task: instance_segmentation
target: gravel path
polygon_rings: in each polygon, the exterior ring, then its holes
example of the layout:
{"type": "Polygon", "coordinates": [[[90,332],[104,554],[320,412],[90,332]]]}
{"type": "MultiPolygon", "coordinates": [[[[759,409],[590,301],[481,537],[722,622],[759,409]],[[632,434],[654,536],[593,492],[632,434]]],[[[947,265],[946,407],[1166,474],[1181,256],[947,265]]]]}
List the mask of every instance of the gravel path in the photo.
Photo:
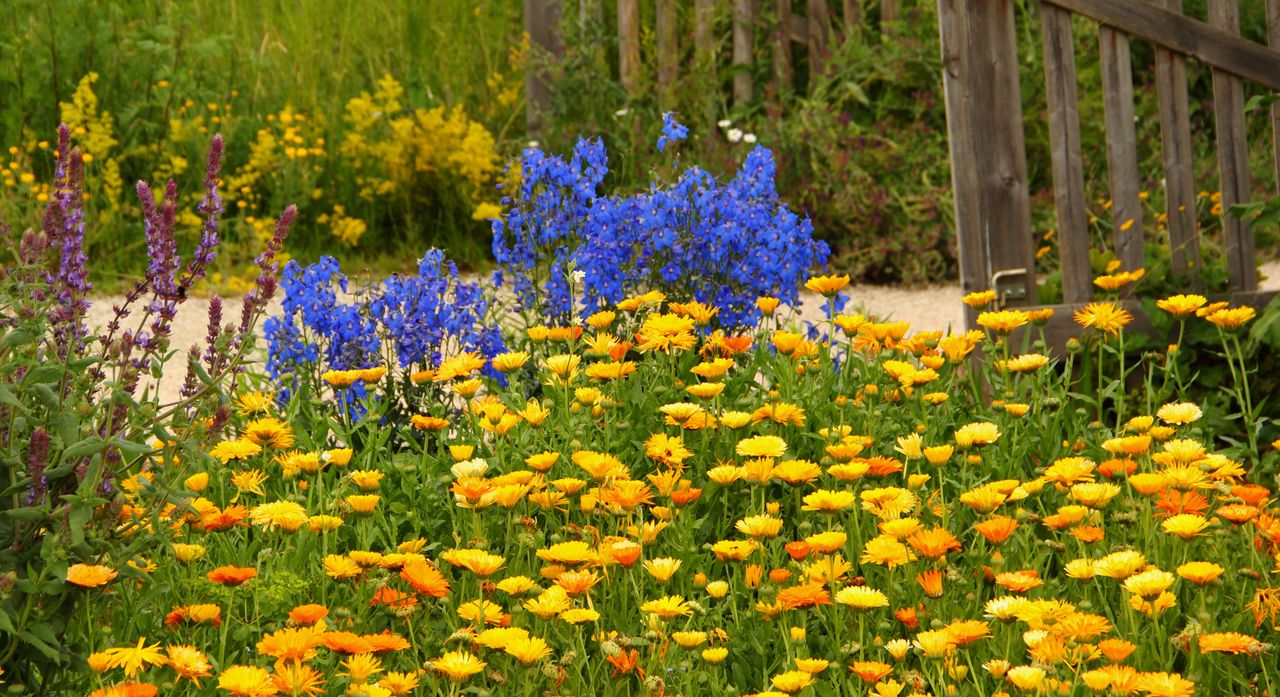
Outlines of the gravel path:
{"type": "MultiPolygon", "coordinates": [[[[959,284],[946,284],[923,288],[909,288],[877,286],[854,286],[848,291],[849,301],[845,312],[856,312],[910,322],[913,328],[922,331],[958,328],[963,324],[962,293],[959,284]]],[[[183,351],[193,344],[203,346],[207,330],[209,300],[202,298],[191,298],[182,305],[174,321],[172,346],[183,351]]],[[[122,300],[118,295],[96,298],[89,309],[89,323],[96,329],[105,325],[113,315],[112,306],[122,300]]],[[[168,371],[159,382],[162,399],[169,401],[177,398],[185,371],[185,363],[175,359],[173,365],[176,369],[168,371]]],[[[1269,262],[1260,269],[1264,277],[1262,289],[1280,290],[1280,262],[1269,262]]],[[[822,297],[803,291],[802,317],[818,317],[822,310],[822,297]]],[[[237,298],[224,300],[224,323],[240,321],[241,301],[237,298]]],[[[272,313],[279,312],[280,306],[277,300],[270,308],[272,313]]]]}

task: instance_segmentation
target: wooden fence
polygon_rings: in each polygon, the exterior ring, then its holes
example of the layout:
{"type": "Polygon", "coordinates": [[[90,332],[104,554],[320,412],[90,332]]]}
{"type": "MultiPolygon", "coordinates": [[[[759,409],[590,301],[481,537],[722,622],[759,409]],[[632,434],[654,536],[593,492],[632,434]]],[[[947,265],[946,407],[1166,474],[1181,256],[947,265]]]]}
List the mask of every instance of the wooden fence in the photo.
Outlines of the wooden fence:
{"type": "MultiPolygon", "coordinates": [[[[754,76],[757,37],[767,34],[770,80],[779,93],[792,90],[797,75],[792,45],[798,44],[804,52],[810,77],[821,71],[835,33],[846,33],[866,25],[873,15],[883,31],[899,19],[903,0],[689,0],[648,0],[654,8],[654,54],[647,63],[641,58],[641,0],[524,0],[524,24],[534,46],[556,54],[562,45],[555,31],[569,11],[577,12],[567,18],[585,25],[593,21],[617,36],[617,60],[610,63],[616,77],[632,97],[639,97],[643,85],[654,84],[659,102],[669,101],[681,69],[682,55],[693,57],[693,64],[706,71],[711,85],[723,63],[733,70],[731,97],[733,106],[749,105],[758,94],[754,76]],[[717,34],[717,28],[727,23],[731,27],[728,38],[717,34]],[[681,40],[692,38],[692,49],[681,54],[681,40]],[[616,12],[606,17],[604,2],[616,5],[616,12]],[[652,65],[652,80],[644,80],[644,71],[652,65]],[[803,15],[792,10],[798,4],[804,7],[803,15]],[[729,56],[719,55],[727,44],[729,56]]],[[[526,76],[527,120],[532,132],[541,126],[539,117],[550,96],[535,69],[526,76]]],[[[712,120],[719,95],[706,94],[707,111],[712,120]]]]}
{"type": "MultiPolygon", "coordinates": [[[[1280,93],[1280,0],[1266,0],[1270,48],[1239,37],[1239,0],[1209,0],[1209,23],[1183,16],[1181,0],[1041,0],[1039,11],[1043,49],[1052,171],[1064,297],[1049,328],[1053,344],[1078,331],[1071,323],[1071,311],[1094,297],[1089,255],[1090,239],[1078,111],[1073,14],[1097,22],[1115,249],[1125,270],[1145,266],[1130,43],[1134,38],[1154,44],[1168,238],[1173,273],[1191,290],[1199,288],[1195,272],[1202,263],[1188,97],[1187,62],[1191,58],[1211,68],[1225,254],[1233,302],[1261,306],[1273,295],[1258,292],[1253,234],[1247,223],[1225,212],[1233,204],[1249,202],[1251,191],[1243,80],[1280,93]]],[[[1036,285],[1013,0],[938,0],[944,79],[962,285],[966,292],[995,289],[1002,307],[1036,306],[1036,285]]],[[[1280,104],[1269,113],[1275,141],[1270,146],[1280,183],[1280,104]]],[[[1137,329],[1150,329],[1135,300],[1125,302],[1139,319],[1137,329]]],[[[977,313],[968,310],[968,324],[972,326],[977,313]]]]}

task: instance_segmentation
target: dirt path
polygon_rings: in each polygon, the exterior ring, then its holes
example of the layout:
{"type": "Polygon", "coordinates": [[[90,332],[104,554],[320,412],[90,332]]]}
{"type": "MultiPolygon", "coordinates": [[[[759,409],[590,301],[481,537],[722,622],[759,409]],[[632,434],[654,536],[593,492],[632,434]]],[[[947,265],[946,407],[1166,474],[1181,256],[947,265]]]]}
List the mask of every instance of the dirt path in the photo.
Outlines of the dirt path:
{"type": "MultiPolygon", "coordinates": [[[[848,291],[849,301],[845,312],[856,312],[910,322],[914,329],[923,331],[959,328],[963,321],[962,293],[958,284],[946,284],[925,288],[908,289],[899,287],[855,286],[848,291]]],[[[172,346],[184,351],[193,344],[203,347],[207,329],[209,301],[203,298],[192,298],[181,307],[174,321],[172,346]]],[[[96,329],[103,327],[113,316],[112,306],[122,300],[117,296],[96,298],[89,310],[90,325],[96,329]]],[[[167,401],[177,398],[185,371],[181,360],[172,363],[176,369],[168,371],[160,381],[161,397],[167,401]]],[[[1270,262],[1262,266],[1263,289],[1280,290],[1280,262],[1270,262]]],[[[813,318],[822,315],[822,298],[805,291],[801,311],[802,317],[813,318]]],[[[237,298],[224,300],[223,323],[231,322],[238,323],[241,310],[241,300],[237,298]]],[[[279,313],[280,307],[278,300],[270,307],[272,313],[279,313]]]]}

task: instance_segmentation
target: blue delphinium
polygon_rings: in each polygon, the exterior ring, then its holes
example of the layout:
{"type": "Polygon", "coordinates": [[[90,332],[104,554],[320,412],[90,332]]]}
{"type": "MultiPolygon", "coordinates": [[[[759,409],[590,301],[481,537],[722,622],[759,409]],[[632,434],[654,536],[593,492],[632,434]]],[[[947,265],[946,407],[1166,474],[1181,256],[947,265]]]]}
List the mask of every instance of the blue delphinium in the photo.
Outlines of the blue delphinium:
{"type": "MultiPolygon", "coordinates": [[[[538,310],[548,321],[566,322],[637,292],[660,289],[676,300],[693,299],[720,307],[719,324],[735,328],[755,323],[760,315],[753,302],[761,295],[773,295],[794,303],[799,286],[811,269],[824,264],[830,251],[825,243],[814,239],[810,221],[788,209],[778,198],[774,184],[775,166],[770,150],[756,146],[732,179],[722,182],[698,167],[687,167],[672,184],[652,183],[647,191],[626,195],[603,196],[598,189],[607,171],[607,154],[599,140],[579,140],[570,161],[532,148],[523,152],[521,189],[515,197],[503,200],[509,212],[493,224],[493,250],[500,267],[499,279],[510,282],[522,307],[538,310]]],[[[687,136],[687,130],[666,114],[660,147],[687,136]]]]}
{"type": "Polygon", "coordinates": [[[285,268],[282,281],[284,292],[283,315],[267,319],[264,329],[268,343],[268,371],[274,379],[304,369],[312,372],[372,367],[392,359],[405,369],[427,369],[437,367],[445,352],[475,351],[488,358],[505,350],[498,327],[487,321],[488,301],[479,285],[461,282],[456,266],[438,250],[429,250],[420,261],[415,275],[392,275],[380,283],[362,289],[348,298],[348,280],[333,257],[325,257],[305,267],[292,260],[285,268]]]}
{"type": "Polygon", "coordinates": [[[688,132],[687,127],[675,121],[673,112],[665,112],[663,116],[662,136],[657,140],[657,148],[659,152],[663,151],[668,143],[681,141],[687,138],[688,132]]]}

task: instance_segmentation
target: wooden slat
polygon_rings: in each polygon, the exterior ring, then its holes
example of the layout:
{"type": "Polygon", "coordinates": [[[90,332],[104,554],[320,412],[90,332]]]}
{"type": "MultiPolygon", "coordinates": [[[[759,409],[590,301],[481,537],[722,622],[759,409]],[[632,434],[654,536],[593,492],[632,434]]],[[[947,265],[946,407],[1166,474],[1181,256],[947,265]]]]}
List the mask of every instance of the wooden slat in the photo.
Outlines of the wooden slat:
{"type": "MultiPolygon", "coordinates": [[[[1088,333],[1072,319],[1074,312],[1084,306],[1080,304],[1057,304],[1044,307],[1054,309],[1054,315],[1044,327],[1046,342],[1051,353],[1062,356],[1070,338],[1078,338],[1088,333]]],[[[1140,301],[1135,299],[1127,299],[1116,302],[1134,316],[1134,321],[1124,328],[1127,335],[1143,334],[1149,337],[1159,346],[1176,339],[1176,328],[1171,335],[1164,335],[1156,330],[1140,301]]],[[[1242,291],[1223,295],[1211,296],[1210,301],[1228,301],[1234,306],[1248,305],[1260,311],[1277,296],[1277,291],[1242,291]]],[[[1033,337],[1038,335],[1038,329],[1028,328],[1015,331],[1008,340],[1011,346],[1021,345],[1026,332],[1030,332],[1033,337]]],[[[1192,322],[1204,322],[1193,317],[1192,322]]]]}
{"type": "Polygon", "coordinates": [[[640,33],[639,0],[617,0],[619,68],[619,80],[630,97],[637,96],[640,80],[640,33]]]}
{"type": "Polygon", "coordinates": [[[754,89],[751,71],[753,47],[753,0],[733,0],[733,63],[736,71],[733,78],[733,94],[735,106],[745,106],[753,100],[754,89]]]}
{"type": "Polygon", "coordinates": [[[1057,216],[1064,299],[1068,303],[1086,302],[1092,297],[1092,276],[1089,260],[1089,234],[1080,139],[1074,47],[1070,12],[1045,4],[1040,11],[1042,33],[1054,191],[1057,216]]]}
{"type": "Polygon", "coordinates": [[[1129,39],[1124,34],[1104,25],[1099,25],[1099,38],[1109,177],[1112,206],[1113,242],[1116,255],[1125,270],[1134,270],[1144,266],[1143,231],[1143,213],[1140,198],[1141,187],[1137,159],[1134,99],[1129,39]]]}
{"type": "MultiPolygon", "coordinates": [[[[1013,0],[937,0],[941,41],[943,75],[962,287],[966,293],[988,289],[994,271],[1026,268],[1020,288],[1027,297],[1008,301],[1012,307],[1034,303],[1034,252],[1031,238],[1026,158],[1016,48],[1013,0]]],[[[973,327],[977,312],[966,307],[966,325],[973,327]]]]}
{"type": "MultiPolygon", "coordinates": [[[[556,32],[560,14],[560,0],[523,0],[524,26],[532,44],[547,52],[558,54],[562,48],[556,32]]],[[[526,109],[526,128],[531,133],[537,133],[543,126],[543,115],[550,103],[550,90],[546,81],[546,76],[539,71],[537,62],[530,61],[525,73],[526,109]]]]}
{"type": "MultiPolygon", "coordinates": [[[[1220,182],[1224,250],[1232,289],[1238,290],[1254,290],[1258,284],[1253,234],[1248,222],[1226,212],[1231,206],[1251,200],[1252,179],[1248,159],[1248,144],[1244,110],[1245,103],[1243,85],[1239,78],[1225,71],[1214,68],[1213,75],[1214,111],[1220,182]]],[[[1209,19],[1211,24],[1232,34],[1238,34],[1240,21],[1237,0],[1209,0],[1209,19]]]]}
{"type": "Polygon", "coordinates": [[[775,0],[775,16],[777,27],[771,39],[773,60],[774,76],[778,93],[790,92],[792,86],[792,51],[790,31],[792,18],[791,5],[791,0],[775,0]]]}
{"type": "Polygon", "coordinates": [[[828,53],[828,42],[830,31],[830,10],[826,0],[807,0],[806,8],[806,16],[808,28],[807,42],[809,66],[809,83],[811,87],[815,84],[817,76],[822,73],[828,53]]]}
{"type": "Polygon", "coordinates": [[[795,15],[794,13],[790,15],[789,24],[789,34],[792,42],[807,44],[808,40],[808,23],[806,17],[795,15]]]}
{"type": "MultiPolygon", "coordinates": [[[[1198,271],[1201,265],[1198,226],[1196,216],[1195,160],[1191,142],[1186,60],[1182,55],[1169,49],[1157,48],[1155,52],[1156,75],[1162,138],[1162,154],[1165,183],[1167,227],[1170,240],[1172,273],[1177,277],[1188,277],[1192,288],[1199,288],[1198,271]]],[[[1172,9],[1181,10],[1181,0],[1155,0],[1172,9]]]]}
{"type": "MultiPolygon", "coordinates": [[[[1280,0],[1266,0],[1266,17],[1269,45],[1273,50],[1280,51],[1280,0]]],[[[1273,161],[1277,191],[1280,191],[1280,103],[1272,105],[1271,112],[1273,135],[1273,161]]]]}
{"type": "Polygon", "coordinates": [[[676,0],[658,0],[656,7],[656,31],[657,75],[659,103],[662,109],[670,109],[673,105],[674,86],[676,81],[678,61],[677,28],[677,14],[678,10],[676,0]]]}
{"type": "Polygon", "coordinates": [[[899,20],[900,14],[900,0],[881,0],[880,18],[882,31],[887,32],[890,27],[886,26],[899,20]]]}
{"type": "Polygon", "coordinates": [[[1188,56],[1252,81],[1273,90],[1280,91],[1280,52],[1246,40],[1204,23],[1182,16],[1180,4],[1172,5],[1160,3],[1153,5],[1143,0],[1042,0],[1048,3],[1112,26],[1132,36],[1188,56]]]}
{"type": "MultiPolygon", "coordinates": [[[[695,7],[695,64],[705,78],[704,84],[709,86],[718,85],[717,72],[716,40],[714,35],[715,13],[717,0],[697,0],[695,7]]],[[[701,98],[704,124],[708,127],[717,121],[717,93],[721,90],[717,87],[704,90],[701,98]]]]}
{"type": "Polygon", "coordinates": [[[843,12],[842,18],[845,37],[851,36],[858,31],[862,23],[861,0],[842,0],[843,12]]]}

